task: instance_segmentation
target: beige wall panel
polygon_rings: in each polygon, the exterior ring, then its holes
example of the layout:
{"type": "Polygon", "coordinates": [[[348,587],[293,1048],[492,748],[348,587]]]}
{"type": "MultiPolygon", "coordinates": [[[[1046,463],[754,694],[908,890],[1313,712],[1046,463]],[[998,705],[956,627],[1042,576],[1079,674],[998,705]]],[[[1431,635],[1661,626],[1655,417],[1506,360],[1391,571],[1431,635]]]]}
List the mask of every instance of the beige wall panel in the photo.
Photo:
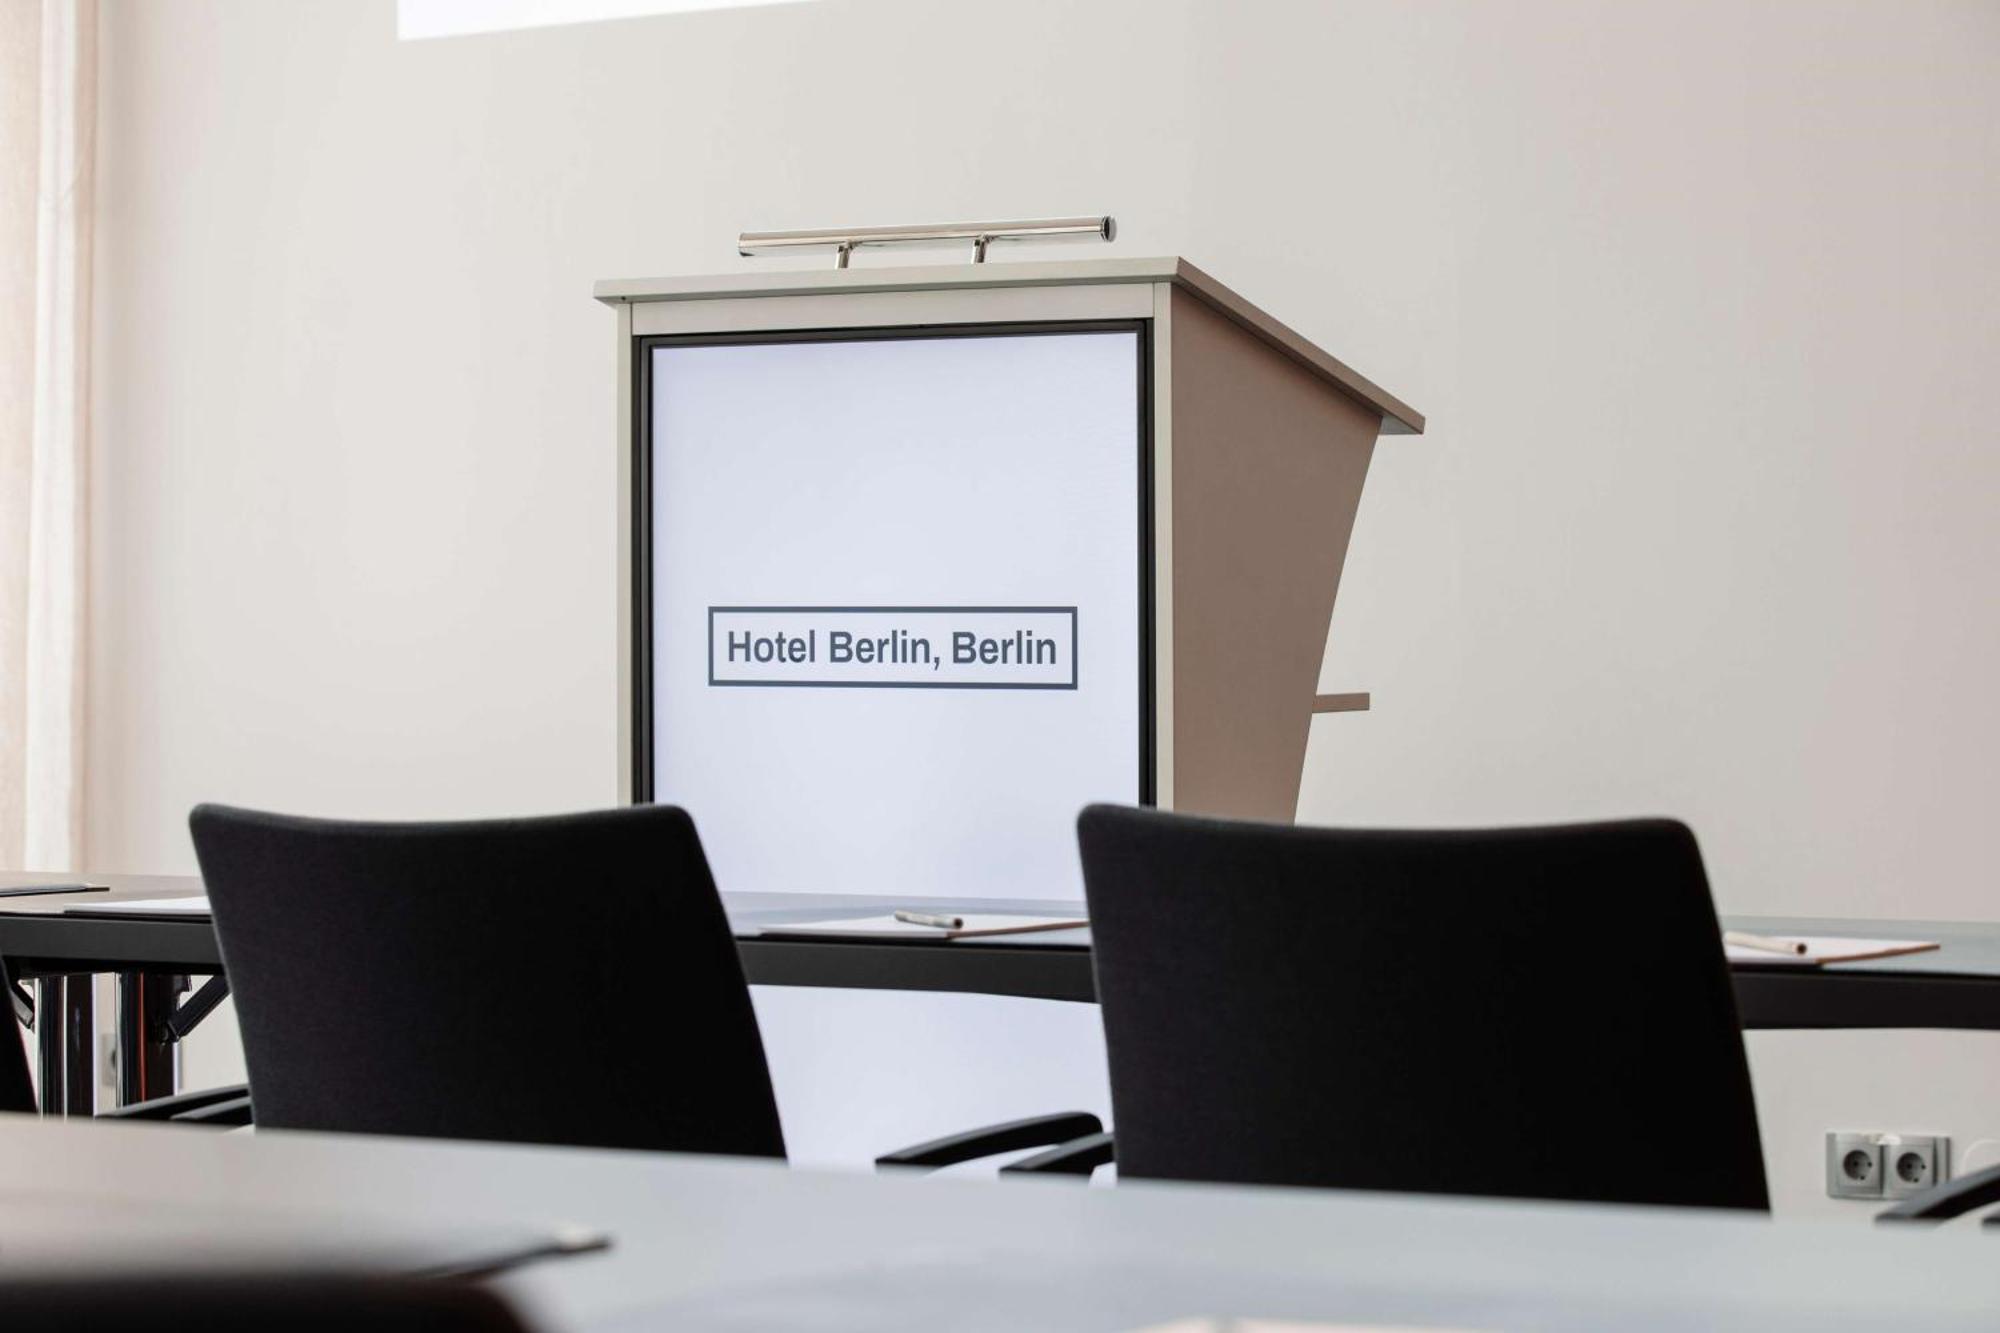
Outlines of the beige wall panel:
{"type": "Polygon", "coordinates": [[[1284,820],[1294,818],[1327,628],[1359,499],[1381,421],[1380,413],[1346,396],[1199,300],[1177,289],[1172,295],[1173,421],[1173,681],[1174,808],[1190,812],[1284,820]]]}

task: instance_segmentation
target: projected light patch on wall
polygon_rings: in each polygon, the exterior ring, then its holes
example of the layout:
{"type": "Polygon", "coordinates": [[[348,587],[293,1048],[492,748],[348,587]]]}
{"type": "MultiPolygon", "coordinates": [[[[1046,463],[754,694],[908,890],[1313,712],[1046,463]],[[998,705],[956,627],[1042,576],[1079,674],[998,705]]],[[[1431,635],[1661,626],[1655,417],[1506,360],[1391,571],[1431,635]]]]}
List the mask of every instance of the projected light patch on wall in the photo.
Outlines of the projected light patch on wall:
{"type": "Polygon", "coordinates": [[[644,355],[649,432],[651,796],[692,811],[724,889],[1071,898],[1081,893],[1072,829],[1078,808],[1091,801],[1142,798],[1142,440],[1140,335],[1133,325],[1027,331],[724,341],[660,339],[644,355]]]}
{"type": "Polygon", "coordinates": [[[803,3],[807,0],[398,0],[398,37],[404,41],[719,9],[754,8],[803,3]]]}

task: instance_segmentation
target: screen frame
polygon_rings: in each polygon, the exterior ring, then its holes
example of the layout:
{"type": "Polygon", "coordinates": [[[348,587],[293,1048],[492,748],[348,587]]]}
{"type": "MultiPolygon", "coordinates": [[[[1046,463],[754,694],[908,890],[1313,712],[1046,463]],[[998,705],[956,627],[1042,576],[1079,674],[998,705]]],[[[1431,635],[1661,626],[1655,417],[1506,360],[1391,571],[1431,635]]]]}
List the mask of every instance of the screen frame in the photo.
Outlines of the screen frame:
{"type": "Polygon", "coordinates": [[[637,335],[631,337],[632,441],[629,480],[631,538],[623,555],[629,575],[629,604],[622,610],[630,625],[628,714],[630,751],[625,757],[632,805],[654,802],[653,613],[653,351],[660,348],[1114,333],[1135,334],[1137,411],[1138,601],[1139,675],[1138,804],[1156,805],[1157,741],[1155,574],[1155,431],[1153,381],[1153,320],[1149,318],[1087,319],[753,330],[637,335]]]}

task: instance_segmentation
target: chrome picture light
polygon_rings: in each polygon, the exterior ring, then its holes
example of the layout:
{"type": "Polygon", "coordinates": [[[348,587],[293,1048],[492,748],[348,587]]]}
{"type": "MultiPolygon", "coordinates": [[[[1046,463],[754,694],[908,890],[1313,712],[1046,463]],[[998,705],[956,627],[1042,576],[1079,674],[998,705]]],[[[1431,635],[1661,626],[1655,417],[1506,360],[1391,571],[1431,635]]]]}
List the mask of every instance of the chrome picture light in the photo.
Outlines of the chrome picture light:
{"type": "Polygon", "coordinates": [[[966,241],[972,245],[972,263],[984,263],[989,245],[1002,242],[1096,239],[1108,242],[1115,238],[1115,219],[1109,215],[1068,218],[749,232],[739,234],[739,253],[745,257],[793,251],[834,251],[838,268],[847,268],[853,251],[864,246],[907,245],[935,245],[966,241]]]}

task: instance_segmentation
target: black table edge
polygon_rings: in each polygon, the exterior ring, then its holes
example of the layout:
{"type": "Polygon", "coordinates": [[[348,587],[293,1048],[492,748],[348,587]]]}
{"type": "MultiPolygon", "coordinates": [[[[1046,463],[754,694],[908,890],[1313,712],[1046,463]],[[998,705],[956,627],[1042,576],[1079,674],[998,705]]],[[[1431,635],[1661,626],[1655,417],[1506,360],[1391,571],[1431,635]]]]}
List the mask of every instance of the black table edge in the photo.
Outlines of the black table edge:
{"type": "MultiPolygon", "coordinates": [[[[1089,948],[1019,942],[882,943],[737,937],[746,981],[755,985],[959,993],[1086,1003],[1096,1000],[1089,948]]],[[[2000,1031],[2000,976],[1826,968],[1749,968],[1732,970],[1740,1020],[1747,1030],[1915,1029],[2000,1031]]],[[[75,917],[21,914],[0,921],[9,968],[21,979],[74,973],[143,972],[207,975],[222,971],[212,924],[205,919],[75,917]]]]}

